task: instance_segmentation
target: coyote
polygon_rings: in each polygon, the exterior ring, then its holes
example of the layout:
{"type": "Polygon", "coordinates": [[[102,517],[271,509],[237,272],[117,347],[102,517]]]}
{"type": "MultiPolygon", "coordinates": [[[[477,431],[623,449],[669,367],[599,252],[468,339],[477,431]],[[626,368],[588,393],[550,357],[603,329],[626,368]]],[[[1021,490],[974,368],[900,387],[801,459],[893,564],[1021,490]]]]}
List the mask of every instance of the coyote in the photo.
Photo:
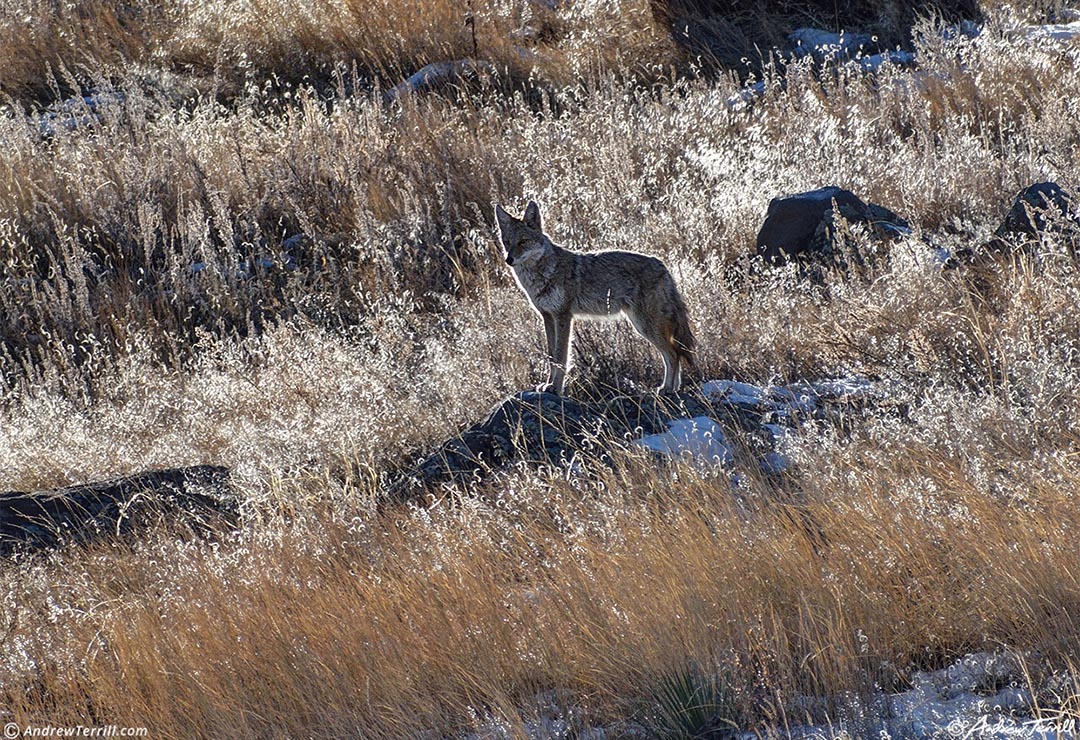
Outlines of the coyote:
{"type": "Polygon", "coordinates": [[[576,252],[557,246],[542,231],[539,205],[530,200],[522,219],[516,219],[497,204],[496,214],[507,264],[511,266],[517,282],[543,320],[551,368],[548,383],[540,389],[562,394],[569,363],[573,317],[608,317],[624,313],[638,333],[655,345],[662,355],[665,367],[664,380],[657,392],[677,392],[681,384],[680,359],[692,365],[695,340],[690,329],[686,306],[669,271],[661,261],[653,257],[627,251],[609,251],[589,254],[576,252]]]}

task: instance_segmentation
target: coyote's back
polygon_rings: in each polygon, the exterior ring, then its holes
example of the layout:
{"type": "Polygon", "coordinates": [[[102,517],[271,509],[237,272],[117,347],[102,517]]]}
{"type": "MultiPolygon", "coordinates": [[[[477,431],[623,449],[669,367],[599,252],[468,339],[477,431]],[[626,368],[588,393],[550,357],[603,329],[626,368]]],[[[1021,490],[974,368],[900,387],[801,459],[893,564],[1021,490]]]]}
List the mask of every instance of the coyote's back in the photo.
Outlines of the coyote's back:
{"type": "Polygon", "coordinates": [[[557,393],[562,393],[568,362],[573,317],[604,317],[624,314],[638,332],[656,346],[664,359],[665,374],[661,392],[676,392],[681,386],[681,359],[691,364],[695,345],[686,306],[669,271],[659,259],[633,252],[619,251],[579,253],[556,246],[542,231],[539,209],[535,202],[530,202],[522,219],[516,219],[497,206],[496,212],[508,264],[512,266],[515,278],[530,302],[543,318],[552,368],[548,386],[557,393]]]}

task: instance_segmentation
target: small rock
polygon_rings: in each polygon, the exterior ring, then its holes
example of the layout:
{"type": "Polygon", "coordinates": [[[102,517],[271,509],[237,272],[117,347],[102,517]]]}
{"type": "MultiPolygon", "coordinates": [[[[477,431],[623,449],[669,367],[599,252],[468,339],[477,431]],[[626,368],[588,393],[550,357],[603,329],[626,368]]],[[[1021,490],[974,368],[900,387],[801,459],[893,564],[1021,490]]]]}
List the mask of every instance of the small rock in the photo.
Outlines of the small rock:
{"type": "Polygon", "coordinates": [[[497,71],[494,65],[482,60],[461,59],[429,64],[384,93],[384,102],[390,103],[398,100],[406,94],[426,92],[454,83],[477,78],[482,74],[496,75],[497,71]]]}
{"type": "Polygon", "coordinates": [[[1017,194],[1011,207],[1003,222],[994,233],[997,238],[1038,237],[1041,232],[1059,230],[1063,223],[1071,227],[1080,227],[1080,219],[1074,211],[1075,199],[1055,182],[1043,182],[1029,186],[1017,194]],[[1054,215],[1062,217],[1055,220],[1054,215]]]}
{"type": "Polygon", "coordinates": [[[94,126],[101,122],[101,117],[105,110],[119,108],[127,99],[126,94],[120,91],[96,91],[83,96],[73,97],[50,106],[37,118],[39,132],[44,137],[56,136],[61,130],[70,131],[94,126]]]}
{"type": "Polygon", "coordinates": [[[903,68],[910,68],[916,66],[916,58],[913,53],[901,50],[893,50],[859,58],[854,61],[864,73],[870,74],[877,73],[888,64],[903,68]]]}

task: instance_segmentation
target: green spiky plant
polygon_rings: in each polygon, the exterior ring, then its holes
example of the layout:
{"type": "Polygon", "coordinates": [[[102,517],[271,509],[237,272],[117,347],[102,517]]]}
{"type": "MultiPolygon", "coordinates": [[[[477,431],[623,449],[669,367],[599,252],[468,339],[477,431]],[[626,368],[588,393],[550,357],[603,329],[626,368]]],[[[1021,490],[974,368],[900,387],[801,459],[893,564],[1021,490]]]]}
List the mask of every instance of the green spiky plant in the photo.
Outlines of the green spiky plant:
{"type": "Polygon", "coordinates": [[[734,719],[735,710],[731,694],[721,674],[704,669],[694,661],[663,674],[656,683],[651,692],[649,710],[645,717],[645,724],[656,737],[665,740],[706,740],[738,727],[734,719]]]}

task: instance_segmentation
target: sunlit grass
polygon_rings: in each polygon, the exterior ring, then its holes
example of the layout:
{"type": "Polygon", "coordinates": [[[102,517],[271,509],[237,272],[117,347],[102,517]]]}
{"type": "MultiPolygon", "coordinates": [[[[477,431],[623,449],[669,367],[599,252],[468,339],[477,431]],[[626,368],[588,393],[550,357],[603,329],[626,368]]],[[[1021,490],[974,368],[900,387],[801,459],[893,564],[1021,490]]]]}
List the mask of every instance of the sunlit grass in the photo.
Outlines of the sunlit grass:
{"type": "MultiPolygon", "coordinates": [[[[35,646],[36,667],[19,664],[20,650],[8,652],[6,703],[18,721],[78,722],[89,713],[149,726],[159,736],[337,735],[358,729],[367,737],[423,736],[426,731],[463,732],[491,716],[516,726],[545,691],[561,690],[565,707],[595,725],[653,710],[659,692],[692,664],[723,681],[721,709],[739,724],[774,723],[799,696],[862,696],[903,683],[906,667],[933,665],[942,657],[995,644],[1036,647],[1053,663],[1076,650],[1076,540],[1068,535],[1080,522],[1071,498],[1075,469],[1062,470],[1063,481],[1037,485],[1038,509],[990,496],[959,468],[931,455],[922,468],[897,469],[920,450],[860,441],[853,450],[829,452],[800,505],[768,497],[764,487],[740,504],[725,479],[681,475],[678,487],[636,460],[582,488],[555,480],[521,476],[462,506],[428,512],[396,509],[362,523],[343,521],[318,507],[292,524],[226,538],[219,548],[156,539],[131,551],[70,552],[58,563],[8,567],[8,598],[53,605],[52,611],[25,610],[8,640],[12,646],[35,646]],[[16,687],[33,675],[46,684],[27,696],[16,687]],[[862,471],[875,455],[890,460],[870,477],[862,471]],[[35,699],[46,686],[52,699],[47,707],[35,699]],[[61,575],[62,560],[80,564],[61,575]],[[933,494],[935,480],[949,488],[933,494]]],[[[836,703],[797,721],[843,717],[844,707],[836,703]]]]}
{"type": "MultiPolygon", "coordinates": [[[[140,541],[17,559],[0,567],[0,709],[21,723],[150,725],[154,737],[304,736],[437,737],[504,730],[518,737],[556,705],[569,726],[691,727],[705,720],[689,704],[699,687],[721,718],[751,729],[853,716],[861,701],[968,651],[1001,648],[1031,655],[1033,668],[1066,666],[1080,645],[1077,525],[1080,273],[1054,235],[1014,258],[982,259],[977,270],[942,270],[921,238],[979,252],[1022,186],[1049,178],[1077,191],[1080,81],[1074,50],[1018,46],[996,30],[978,44],[924,43],[922,71],[818,78],[799,67],[745,112],[728,108],[733,80],[671,79],[672,51],[643,4],[576,3],[562,15],[477,1],[476,48],[459,3],[428,2],[371,13],[369,4],[175,3],[122,21],[133,35],[111,34],[113,6],[83,5],[106,20],[100,36],[66,6],[30,8],[64,44],[25,33],[13,11],[3,17],[18,43],[0,50],[0,86],[14,103],[0,130],[0,490],[50,487],[178,464],[229,465],[248,516],[242,531],[192,543],[156,531],[140,541]],[[700,344],[699,375],[763,383],[859,374],[894,380],[895,404],[839,425],[808,420],[789,443],[792,471],[781,481],[663,469],[630,454],[591,477],[516,469],[430,508],[380,500],[388,477],[544,374],[541,326],[510,279],[488,222],[492,201],[514,208],[538,198],[555,241],[578,247],[645,250],[666,260],[686,297],[700,344]],[[770,198],[834,183],[896,210],[917,229],[866,270],[809,283],[791,272],[759,277],[746,263],[770,198]],[[367,80],[395,81],[424,63],[474,54],[511,67],[513,83],[386,103],[367,80]],[[84,82],[126,94],[89,125],[43,137],[32,108],[66,93],[41,74],[49,64],[72,90],[84,82]],[[193,84],[192,97],[145,82],[155,64],[193,84]],[[538,54],[532,72],[515,44],[538,54]],[[511,43],[531,23],[540,35],[511,43]]],[[[622,324],[582,325],[570,394],[654,386],[659,359],[622,324]]],[[[1058,696],[1048,711],[1075,706],[1075,696],[1058,696]]]]}

